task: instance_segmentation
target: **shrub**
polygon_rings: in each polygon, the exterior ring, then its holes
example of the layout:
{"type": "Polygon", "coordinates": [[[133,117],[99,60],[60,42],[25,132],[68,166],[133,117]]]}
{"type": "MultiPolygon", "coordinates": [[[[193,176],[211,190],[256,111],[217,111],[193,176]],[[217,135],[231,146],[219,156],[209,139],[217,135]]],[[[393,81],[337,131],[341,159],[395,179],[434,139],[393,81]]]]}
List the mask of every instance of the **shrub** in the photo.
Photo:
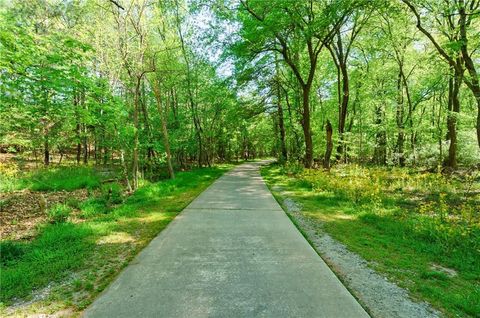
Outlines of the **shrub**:
{"type": "Polygon", "coordinates": [[[62,223],[66,222],[72,211],[70,207],[64,204],[57,204],[48,210],[47,214],[49,219],[50,223],[55,224],[62,223]]]}

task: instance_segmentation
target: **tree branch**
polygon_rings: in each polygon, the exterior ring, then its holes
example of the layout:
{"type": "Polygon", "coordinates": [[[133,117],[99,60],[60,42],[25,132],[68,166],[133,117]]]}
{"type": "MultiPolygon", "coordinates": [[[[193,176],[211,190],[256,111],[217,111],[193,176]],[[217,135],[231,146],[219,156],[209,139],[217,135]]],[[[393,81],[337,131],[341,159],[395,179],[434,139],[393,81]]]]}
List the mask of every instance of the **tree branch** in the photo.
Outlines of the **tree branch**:
{"type": "Polygon", "coordinates": [[[120,9],[123,10],[125,10],[125,8],[116,1],[114,0],[108,0],[120,9]]]}

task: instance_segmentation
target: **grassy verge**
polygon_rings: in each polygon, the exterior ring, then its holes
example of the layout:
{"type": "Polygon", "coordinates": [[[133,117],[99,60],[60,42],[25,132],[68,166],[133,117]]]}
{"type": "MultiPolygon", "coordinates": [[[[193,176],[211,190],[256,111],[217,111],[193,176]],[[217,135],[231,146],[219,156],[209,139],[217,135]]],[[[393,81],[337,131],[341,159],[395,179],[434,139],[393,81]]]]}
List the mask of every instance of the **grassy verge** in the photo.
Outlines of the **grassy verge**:
{"type": "Polygon", "coordinates": [[[403,169],[364,168],[356,166],[344,166],[333,170],[329,173],[317,170],[304,170],[297,167],[284,167],[272,165],[262,169],[262,174],[276,196],[282,201],[287,196],[301,204],[303,214],[322,225],[325,231],[344,244],[351,250],[372,263],[375,269],[409,290],[412,296],[429,302],[451,317],[480,317],[480,212],[478,208],[480,202],[478,180],[464,180],[447,179],[438,174],[426,173],[420,174],[403,169]]]}
{"type": "Polygon", "coordinates": [[[80,214],[68,216],[67,221],[43,225],[34,239],[30,241],[2,241],[1,300],[4,314],[22,315],[26,312],[54,312],[68,307],[75,312],[87,306],[94,298],[131,259],[176,216],[179,212],[211,183],[229,169],[232,165],[222,165],[212,168],[207,168],[178,173],[175,180],[168,180],[150,184],[146,184],[129,197],[121,204],[110,206],[101,196],[80,204],[80,214]],[[19,307],[13,311],[7,306],[20,299],[25,300],[34,300],[33,305],[19,307]]]}
{"type": "Polygon", "coordinates": [[[61,167],[45,169],[39,169],[31,172],[21,173],[14,164],[9,165],[5,164],[0,164],[0,193],[5,192],[9,192],[17,190],[28,189],[34,191],[58,191],[63,190],[70,191],[83,188],[90,189],[98,188],[101,184],[102,176],[92,167],[61,167]]]}

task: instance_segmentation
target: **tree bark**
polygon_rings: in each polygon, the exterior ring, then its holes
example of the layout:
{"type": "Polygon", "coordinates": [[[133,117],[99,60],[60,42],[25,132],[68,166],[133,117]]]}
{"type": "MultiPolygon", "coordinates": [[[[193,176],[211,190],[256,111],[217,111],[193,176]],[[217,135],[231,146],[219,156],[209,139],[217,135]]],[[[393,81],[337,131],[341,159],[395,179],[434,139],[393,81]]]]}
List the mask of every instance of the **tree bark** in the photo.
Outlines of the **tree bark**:
{"type": "Polygon", "coordinates": [[[179,5],[178,0],[175,1],[176,9],[175,15],[176,17],[177,30],[179,35],[182,52],[186,65],[186,73],[188,98],[191,112],[196,134],[198,146],[198,166],[202,168],[203,162],[203,151],[202,131],[200,119],[199,120],[196,104],[194,100],[191,81],[191,74],[190,61],[186,50],[185,43],[183,35],[181,28],[181,24],[179,12],[179,5]]]}
{"type": "Polygon", "coordinates": [[[139,172],[139,156],[138,152],[139,148],[139,120],[138,116],[139,106],[140,85],[141,77],[137,77],[134,89],[133,121],[134,123],[134,141],[133,150],[132,173],[132,187],[134,191],[138,188],[139,172]]]}
{"type": "Polygon", "coordinates": [[[398,75],[397,84],[397,104],[396,117],[397,131],[398,129],[397,137],[396,150],[396,154],[398,158],[398,162],[399,166],[403,167],[405,166],[404,143],[405,139],[404,124],[404,105],[403,80],[402,75],[403,73],[402,64],[400,64],[400,71],[398,75]]]}
{"type": "Polygon", "coordinates": [[[44,142],[44,165],[47,166],[50,164],[50,153],[49,142],[48,133],[48,129],[45,129],[44,142]]]}
{"type": "Polygon", "coordinates": [[[280,162],[285,162],[288,160],[288,156],[286,144],[286,133],[285,129],[284,118],[283,107],[281,103],[281,98],[280,85],[277,81],[276,85],[277,87],[277,106],[278,124],[279,128],[280,138],[281,153],[280,162]]]}
{"type": "MultiPolygon", "coordinates": [[[[459,6],[458,5],[460,18],[459,20],[461,44],[461,51],[465,67],[467,70],[470,76],[469,80],[465,80],[465,82],[473,94],[477,104],[477,118],[476,123],[477,143],[480,148],[480,84],[479,75],[476,68],[475,64],[468,49],[467,25],[470,25],[473,14],[468,15],[466,11],[465,4],[465,0],[458,0],[459,6]]],[[[472,9],[473,4],[472,2],[471,7],[472,9]]],[[[478,9],[478,2],[477,7],[478,9]]]]}
{"type": "Polygon", "coordinates": [[[331,124],[328,118],[325,126],[326,134],[326,150],[323,165],[325,169],[330,170],[330,159],[333,148],[333,140],[332,142],[333,129],[331,124]]]}
{"type": "Polygon", "coordinates": [[[167,124],[164,112],[163,102],[159,84],[157,80],[151,81],[153,90],[155,96],[157,107],[161,122],[162,132],[167,159],[167,165],[170,179],[174,179],[175,175],[172,163],[171,154],[167,124]]]}
{"type": "Polygon", "coordinates": [[[77,141],[76,152],[76,160],[78,166],[80,163],[82,150],[81,139],[81,126],[80,119],[79,106],[80,108],[78,94],[79,93],[75,92],[73,97],[73,101],[75,108],[75,113],[76,125],[75,132],[77,141]]]}
{"type": "Polygon", "coordinates": [[[385,116],[383,107],[381,104],[376,107],[375,114],[376,116],[375,123],[377,127],[376,140],[376,144],[374,152],[374,156],[373,160],[376,164],[385,165],[387,161],[387,136],[384,127],[380,127],[383,125],[383,121],[385,116]]]}
{"type": "Polygon", "coordinates": [[[460,111],[459,91],[462,81],[462,75],[464,74],[459,73],[457,69],[453,69],[453,76],[449,80],[449,95],[448,104],[447,127],[448,131],[447,138],[450,142],[448,154],[448,157],[444,164],[446,167],[455,168],[457,167],[457,132],[456,128],[457,122],[457,117],[460,111]]]}
{"type": "Polygon", "coordinates": [[[312,134],[310,124],[310,107],[309,102],[310,90],[310,86],[306,87],[303,87],[303,105],[302,122],[301,122],[304,134],[305,144],[305,160],[304,164],[306,168],[311,168],[313,164],[313,147],[312,134]]]}

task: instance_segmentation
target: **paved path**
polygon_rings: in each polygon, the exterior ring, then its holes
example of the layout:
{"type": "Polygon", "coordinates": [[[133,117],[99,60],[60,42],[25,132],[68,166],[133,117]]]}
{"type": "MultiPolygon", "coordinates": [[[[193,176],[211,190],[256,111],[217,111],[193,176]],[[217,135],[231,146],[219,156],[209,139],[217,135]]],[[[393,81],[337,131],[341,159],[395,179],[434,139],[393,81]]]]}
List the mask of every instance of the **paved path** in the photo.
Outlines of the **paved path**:
{"type": "Polygon", "coordinates": [[[196,199],[157,237],[147,246],[110,286],[85,312],[86,317],[321,317],[369,317],[366,313],[294,226],[270,193],[258,171],[259,163],[248,163],[237,167],[219,179],[196,199]]]}

